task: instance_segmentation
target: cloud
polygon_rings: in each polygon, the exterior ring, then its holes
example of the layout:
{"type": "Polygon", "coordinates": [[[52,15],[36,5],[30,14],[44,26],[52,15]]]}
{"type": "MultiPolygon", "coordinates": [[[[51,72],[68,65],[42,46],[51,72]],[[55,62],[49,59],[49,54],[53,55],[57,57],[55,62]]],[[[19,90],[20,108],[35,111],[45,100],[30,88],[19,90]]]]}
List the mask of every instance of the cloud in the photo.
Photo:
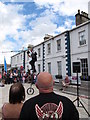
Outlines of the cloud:
{"type": "MultiPolygon", "coordinates": [[[[20,5],[4,4],[1,2],[0,3],[0,31],[1,29],[0,36],[0,43],[1,47],[0,52],[5,51],[11,50],[14,49],[15,45],[15,42],[11,41],[13,39],[16,41],[20,40],[19,39],[18,29],[22,29],[26,26],[24,26],[25,21],[25,17],[17,12],[20,11],[24,8],[22,7],[24,6],[20,5]],[[8,40],[8,36],[9,38],[11,40],[8,40]]],[[[8,60],[10,64],[10,57],[11,53],[7,54],[9,55],[2,53],[4,54],[1,54],[2,57],[0,58],[0,62],[3,63],[3,56],[6,55],[8,59],[8,60]]]]}
{"type": "Polygon", "coordinates": [[[81,9],[83,11],[88,12],[88,4],[89,0],[82,0],[84,1],[80,0],[50,0],[52,1],[48,0],[34,0],[34,1],[37,5],[41,7],[42,6],[44,6],[48,8],[48,6],[51,7],[54,12],[57,12],[61,15],[66,15],[69,16],[67,15],[71,16],[76,14],[78,9],[81,9]]]}
{"type": "MultiPolygon", "coordinates": [[[[33,8],[31,15],[28,11],[27,8],[24,8],[26,6],[24,6],[25,3],[18,4],[18,0],[13,0],[12,3],[5,4],[1,2],[0,3],[0,39],[1,49],[0,51],[17,50],[22,49],[22,47],[26,47],[25,48],[30,44],[36,45],[42,42],[45,35],[46,34],[55,35],[64,31],[72,28],[75,27],[75,20],[68,17],[71,16],[75,16],[76,12],[77,14],[78,9],[80,9],[87,12],[88,6],[88,1],[90,0],[82,0],[84,1],[78,0],[67,0],[34,0],[34,4],[36,8],[35,11],[33,8]],[[29,14],[23,13],[25,9],[26,9],[26,10],[28,13],[29,14]],[[61,20],[62,16],[64,19],[61,20]],[[17,2],[17,3],[14,4],[14,2],[17,2]]],[[[0,62],[4,63],[3,62],[3,57],[6,56],[7,56],[7,60],[9,64],[10,62],[10,56],[14,53],[9,53],[5,54],[5,53],[2,54],[0,53],[2,57],[1,59],[0,57],[0,62]]],[[[29,2],[28,4],[30,4],[29,2]]]]}
{"type": "Polygon", "coordinates": [[[23,45],[21,45],[27,47],[29,43],[30,44],[36,45],[42,42],[44,37],[46,33],[49,34],[54,34],[55,29],[56,31],[57,26],[58,25],[52,22],[55,21],[56,17],[53,13],[51,14],[52,13],[48,10],[46,10],[39,15],[41,16],[39,16],[34,19],[30,21],[28,27],[32,29],[21,31],[18,33],[18,36],[22,38],[23,42],[23,45]]]}
{"type": "Polygon", "coordinates": [[[66,28],[63,26],[61,26],[57,28],[56,31],[57,32],[61,32],[59,31],[63,32],[66,31],[66,28]]]}
{"type": "Polygon", "coordinates": [[[65,27],[69,29],[69,27],[70,29],[73,23],[73,20],[69,19],[66,19],[65,23],[65,27]]]}
{"type": "Polygon", "coordinates": [[[66,21],[64,21],[64,24],[60,26],[56,29],[56,32],[60,32],[60,33],[73,28],[76,26],[74,25],[73,24],[73,20],[69,19],[66,19],[66,21]]]}
{"type": "Polygon", "coordinates": [[[19,29],[23,28],[23,24],[25,21],[24,16],[23,16],[19,14],[18,13],[19,10],[22,10],[22,5],[17,6],[19,5],[9,5],[11,4],[7,5],[6,5],[0,2],[0,29],[2,33],[1,35],[0,33],[0,41],[1,43],[4,39],[5,41],[6,36],[8,35],[15,36],[13,35],[17,34],[17,29],[19,29]]]}
{"type": "Polygon", "coordinates": [[[8,41],[6,41],[4,42],[0,45],[0,49],[3,51],[0,51],[0,57],[1,55],[0,60],[0,64],[3,64],[4,62],[4,55],[6,59],[7,64],[8,63],[10,63],[10,60],[11,56],[15,54],[14,52],[9,52],[12,51],[14,45],[16,47],[15,43],[8,41]]]}
{"type": "Polygon", "coordinates": [[[33,2],[33,0],[1,0],[1,2],[33,2]]]}

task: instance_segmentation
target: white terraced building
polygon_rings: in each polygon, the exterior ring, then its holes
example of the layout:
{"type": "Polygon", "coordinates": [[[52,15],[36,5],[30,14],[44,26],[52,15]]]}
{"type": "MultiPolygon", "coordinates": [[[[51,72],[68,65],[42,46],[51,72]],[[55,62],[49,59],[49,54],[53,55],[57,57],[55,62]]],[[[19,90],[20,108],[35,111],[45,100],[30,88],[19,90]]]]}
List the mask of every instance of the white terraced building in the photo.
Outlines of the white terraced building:
{"type": "MultiPolygon", "coordinates": [[[[80,11],[79,9],[78,14],[76,14],[76,21],[77,26],[73,29],[64,32],[55,36],[45,35],[44,40],[42,43],[35,46],[34,47],[34,51],[38,52],[37,53],[37,60],[35,64],[36,70],[38,74],[41,71],[47,71],[51,73],[53,75],[59,75],[66,76],[67,73],[70,76],[72,76],[76,74],[76,73],[73,72],[73,62],[80,62],[80,71],[79,75],[82,76],[90,76],[90,46],[89,48],[90,42],[90,18],[88,17],[89,15],[82,11],[80,15],[80,11]],[[82,16],[82,21],[78,20],[79,16],[82,16]]],[[[20,66],[24,66],[24,67],[26,71],[31,68],[29,62],[31,58],[29,58],[27,54],[27,50],[25,50],[11,57],[11,68],[15,68],[15,67],[19,68],[20,66]]]]}
{"type": "MultiPolygon", "coordinates": [[[[59,75],[57,74],[64,76],[67,74],[71,76],[72,74],[73,76],[73,62],[80,62],[81,64],[81,71],[80,75],[90,75],[90,46],[89,48],[90,42],[90,21],[84,23],[69,31],[66,31],[58,35],[46,40],[40,44],[39,44],[36,46],[34,46],[34,51],[38,52],[37,53],[37,61],[35,64],[37,72],[37,73],[41,71],[48,71],[52,74],[55,75],[59,75]]],[[[30,67],[29,63],[30,59],[28,58],[27,51],[23,51],[11,57],[11,66],[12,68],[17,67],[24,66],[26,71],[29,69],[30,69],[30,67]]]]}

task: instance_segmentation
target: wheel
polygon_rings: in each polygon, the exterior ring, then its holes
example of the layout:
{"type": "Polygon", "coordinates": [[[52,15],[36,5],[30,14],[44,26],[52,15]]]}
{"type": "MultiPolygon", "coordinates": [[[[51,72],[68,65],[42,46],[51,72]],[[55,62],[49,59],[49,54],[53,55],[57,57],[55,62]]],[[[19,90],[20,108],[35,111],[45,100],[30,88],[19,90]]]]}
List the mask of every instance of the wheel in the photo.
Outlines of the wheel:
{"type": "Polygon", "coordinates": [[[32,95],[34,93],[34,89],[32,88],[28,88],[27,90],[27,94],[30,95],[32,95]]]}

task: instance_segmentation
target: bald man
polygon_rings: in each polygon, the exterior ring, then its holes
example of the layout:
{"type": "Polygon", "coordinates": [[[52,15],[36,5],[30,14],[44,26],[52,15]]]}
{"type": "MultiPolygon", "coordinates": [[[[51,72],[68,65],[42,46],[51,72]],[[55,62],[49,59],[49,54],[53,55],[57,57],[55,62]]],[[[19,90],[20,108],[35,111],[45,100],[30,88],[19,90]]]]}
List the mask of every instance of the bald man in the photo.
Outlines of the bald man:
{"type": "Polygon", "coordinates": [[[25,102],[22,108],[20,116],[20,120],[79,120],[79,116],[78,112],[76,108],[71,100],[63,96],[61,96],[53,92],[53,87],[54,81],[51,74],[47,72],[42,72],[38,75],[37,79],[36,86],[37,87],[39,91],[39,95],[35,96],[36,97],[31,98],[25,102]]]}

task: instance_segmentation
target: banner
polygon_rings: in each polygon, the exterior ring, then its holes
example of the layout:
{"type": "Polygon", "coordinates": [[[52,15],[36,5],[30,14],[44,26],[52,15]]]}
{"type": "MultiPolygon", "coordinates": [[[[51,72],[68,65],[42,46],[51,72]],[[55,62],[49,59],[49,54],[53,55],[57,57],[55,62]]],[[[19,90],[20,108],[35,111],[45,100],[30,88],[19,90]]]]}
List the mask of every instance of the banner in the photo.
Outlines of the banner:
{"type": "Polygon", "coordinates": [[[7,71],[7,65],[5,57],[4,58],[4,71],[8,72],[7,71]]]}

